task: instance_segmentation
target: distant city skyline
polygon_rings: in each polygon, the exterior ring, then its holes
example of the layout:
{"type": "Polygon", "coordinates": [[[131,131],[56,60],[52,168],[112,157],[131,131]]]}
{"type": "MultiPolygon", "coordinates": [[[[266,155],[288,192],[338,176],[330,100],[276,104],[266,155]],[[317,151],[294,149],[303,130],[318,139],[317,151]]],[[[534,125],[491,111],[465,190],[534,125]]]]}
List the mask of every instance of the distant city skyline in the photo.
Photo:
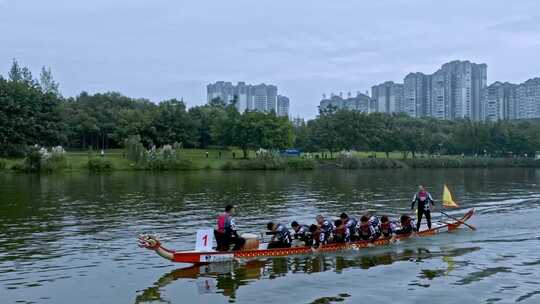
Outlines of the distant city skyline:
{"type": "Polygon", "coordinates": [[[230,82],[226,81],[217,81],[206,86],[207,96],[207,103],[217,98],[226,103],[235,103],[237,110],[242,113],[246,111],[258,111],[266,113],[273,112],[280,116],[285,116],[289,117],[289,110],[290,102],[289,98],[278,94],[278,87],[274,85],[262,83],[257,85],[248,84],[242,81],[234,85],[230,82]]]}
{"type": "Polygon", "coordinates": [[[523,119],[540,118],[540,78],[533,78],[519,84],[497,81],[487,86],[488,68],[483,62],[479,64],[466,60],[456,60],[442,64],[441,68],[431,74],[425,74],[421,72],[410,72],[404,78],[402,84],[389,81],[373,86],[371,96],[357,93],[357,97],[353,98],[350,93],[344,99],[341,93],[337,96],[332,93],[328,100],[324,94],[318,108],[325,109],[330,106],[340,109],[354,110],[368,113],[379,112],[390,114],[397,113],[404,113],[414,118],[429,117],[448,120],[463,119],[469,119],[477,121],[495,121],[505,119],[523,119]]]}
{"type": "Polygon", "coordinates": [[[407,72],[418,71],[427,74],[437,70],[442,62],[464,59],[489,65],[488,85],[498,80],[519,84],[538,76],[540,65],[537,55],[540,51],[540,1],[523,0],[516,4],[503,0],[483,1],[404,1],[400,0],[362,1],[257,1],[240,0],[231,2],[208,1],[184,2],[125,0],[112,1],[98,0],[89,2],[53,0],[47,1],[0,1],[0,73],[6,77],[13,57],[37,74],[42,66],[50,66],[63,95],[74,96],[83,91],[91,92],[118,91],[128,96],[148,98],[157,101],[173,98],[184,99],[189,107],[206,103],[205,84],[221,80],[273,83],[280,88],[280,93],[291,98],[291,116],[315,117],[322,92],[336,90],[356,92],[370,90],[372,85],[390,80],[400,84],[407,72]],[[268,12],[278,12],[280,18],[268,18],[268,12]]]}

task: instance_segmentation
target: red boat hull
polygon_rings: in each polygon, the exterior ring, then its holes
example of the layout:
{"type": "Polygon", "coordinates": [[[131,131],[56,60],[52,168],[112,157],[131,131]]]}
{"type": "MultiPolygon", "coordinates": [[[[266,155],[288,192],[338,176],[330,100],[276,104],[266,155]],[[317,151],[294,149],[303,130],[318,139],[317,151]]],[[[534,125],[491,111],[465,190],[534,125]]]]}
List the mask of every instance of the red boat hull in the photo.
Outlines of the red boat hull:
{"type": "MultiPolygon", "coordinates": [[[[260,257],[275,257],[313,253],[312,247],[292,247],[288,248],[237,251],[231,252],[205,252],[183,251],[173,252],[172,261],[177,262],[198,264],[203,263],[207,263],[229,261],[237,259],[246,259],[260,257]]],[[[382,246],[391,244],[390,239],[380,239],[372,242],[366,241],[361,241],[343,244],[327,244],[320,247],[316,252],[335,252],[344,250],[348,250],[382,246]]],[[[423,230],[416,234],[417,237],[422,237],[429,236],[444,232],[455,230],[472,217],[474,213],[474,209],[470,209],[459,221],[448,222],[428,230],[423,230]]],[[[395,238],[398,240],[408,239],[412,235],[403,235],[395,238]]]]}

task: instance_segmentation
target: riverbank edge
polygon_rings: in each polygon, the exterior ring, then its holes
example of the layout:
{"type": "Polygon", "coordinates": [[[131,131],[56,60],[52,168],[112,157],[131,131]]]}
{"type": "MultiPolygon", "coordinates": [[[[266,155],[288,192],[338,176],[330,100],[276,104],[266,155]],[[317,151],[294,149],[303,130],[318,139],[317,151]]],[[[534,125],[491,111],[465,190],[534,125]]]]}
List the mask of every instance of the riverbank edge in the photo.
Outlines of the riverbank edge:
{"type": "MultiPolygon", "coordinates": [[[[357,157],[326,159],[311,159],[300,157],[283,158],[276,160],[244,159],[227,160],[217,165],[206,164],[191,160],[188,165],[175,168],[145,168],[129,162],[112,159],[102,159],[93,157],[88,159],[86,163],[68,161],[66,166],[55,172],[80,172],[84,171],[93,172],[138,171],[156,172],[171,171],[193,171],[210,170],[233,171],[298,171],[321,170],[353,170],[376,169],[425,169],[476,168],[484,169],[497,168],[540,168],[540,160],[528,159],[482,158],[461,158],[441,157],[406,159],[380,158],[363,158],[357,157]],[[96,165],[96,162],[104,165],[96,165]]],[[[0,159],[0,172],[19,172],[26,173],[21,168],[22,159],[0,159]]]]}

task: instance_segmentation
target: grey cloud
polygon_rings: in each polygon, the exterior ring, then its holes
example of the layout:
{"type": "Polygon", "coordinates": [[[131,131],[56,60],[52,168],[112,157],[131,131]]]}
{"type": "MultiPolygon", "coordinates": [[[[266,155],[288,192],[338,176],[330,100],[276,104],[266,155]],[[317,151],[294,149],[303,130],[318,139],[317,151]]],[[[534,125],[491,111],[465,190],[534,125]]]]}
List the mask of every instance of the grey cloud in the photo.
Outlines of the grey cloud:
{"type": "Polygon", "coordinates": [[[292,114],[310,117],[315,116],[321,93],[367,91],[372,85],[387,80],[401,81],[406,73],[416,71],[431,73],[447,60],[465,59],[489,63],[489,80],[522,81],[540,71],[537,55],[540,51],[540,29],[537,21],[540,2],[533,0],[514,2],[504,0],[480,1],[385,0],[381,1],[330,1],[318,0],[280,1],[276,0],[196,1],[97,0],[89,1],[54,0],[23,0],[0,2],[0,66],[0,73],[6,73],[14,56],[37,73],[42,65],[50,65],[65,95],[76,95],[82,90],[95,91],[117,90],[134,97],[147,97],[153,100],[184,97],[190,106],[205,101],[205,84],[218,80],[276,83],[283,94],[290,95],[292,114]]]}

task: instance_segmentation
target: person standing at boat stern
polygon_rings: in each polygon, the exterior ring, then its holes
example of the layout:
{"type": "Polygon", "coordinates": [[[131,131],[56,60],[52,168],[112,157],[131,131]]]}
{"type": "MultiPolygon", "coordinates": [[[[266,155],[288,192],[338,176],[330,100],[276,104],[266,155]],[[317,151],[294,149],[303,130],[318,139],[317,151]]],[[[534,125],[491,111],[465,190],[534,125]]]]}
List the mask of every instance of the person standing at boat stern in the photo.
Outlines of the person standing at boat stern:
{"type": "Polygon", "coordinates": [[[272,222],[267,223],[267,228],[270,232],[270,234],[273,234],[272,239],[268,245],[267,249],[282,248],[287,248],[291,247],[292,238],[288,229],[284,225],[280,224],[276,224],[272,222]]]}
{"type": "Polygon", "coordinates": [[[217,229],[214,230],[214,233],[218,247],[218,251],[228,251],[231,244],[234,244],[233,250],[239,250],[243,247],[245,243],[245,239],[239,236],[237,232],[235,222],[232,216],[235,211],[235,207],[232,205],[227,205],[225,208],[225,212],[218,216],[217,225],[217,229]]]}
{"type": "Polygon", "coordinates": [[[414,196],[412,201],[411,210],[414,210],[415,204],[418,204],[418,216],[416,225],[417,231],[421,231],[420,230],[421,221],[424,214],[425,215],[428,227],[428,229],[431,229],[431,216],[430,212],[431,208],[435,206],[434,201],[430,193],[420,184],[418,192],[414,196]]]}

